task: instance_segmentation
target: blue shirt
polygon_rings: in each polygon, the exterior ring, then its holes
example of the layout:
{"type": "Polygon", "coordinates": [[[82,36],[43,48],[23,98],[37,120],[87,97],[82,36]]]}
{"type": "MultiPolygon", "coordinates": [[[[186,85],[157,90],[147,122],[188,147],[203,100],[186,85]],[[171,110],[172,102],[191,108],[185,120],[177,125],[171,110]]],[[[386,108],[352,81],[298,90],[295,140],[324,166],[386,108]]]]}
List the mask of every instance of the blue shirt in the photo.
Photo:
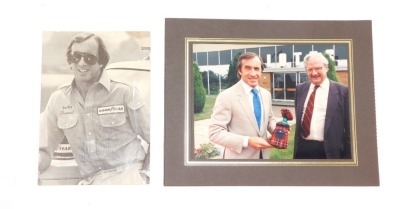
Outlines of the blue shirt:
{"type": "Polygon", "coordinates": [[[72,152],[77,163],[82,177],[85,178],[101,170],[114,168],[126,164],[139,162],[143,161],[146,156],[146,152],[141,144],[141,138],[150,144],[149,119],[147,107],[145,107],[137,89],[129,85],[111,80],[104,71],[98,81],[90,87],[85,101],[77,90],[74,80],[69,84],[61,86],[51,95],[44,114],[46,124],[41,124],[48,128],[41,128],[45,131],[41,135],[47,143],[40,148],[40,164],[39,169],[43,170],[48,167],[52,154],[62,140],[64,136],[68,139],[72,152]]]}

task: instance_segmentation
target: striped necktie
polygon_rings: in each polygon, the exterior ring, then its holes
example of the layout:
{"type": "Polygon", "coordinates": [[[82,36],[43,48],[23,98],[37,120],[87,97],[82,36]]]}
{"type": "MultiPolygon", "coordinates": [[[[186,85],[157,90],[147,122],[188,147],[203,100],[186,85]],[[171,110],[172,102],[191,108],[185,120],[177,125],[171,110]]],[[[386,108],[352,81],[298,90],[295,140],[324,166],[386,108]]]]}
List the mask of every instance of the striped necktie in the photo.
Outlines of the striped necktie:
{"type": "Polygon", "coordinates": [[[319,86],[315,86],[314,89],[309,98],[301,126],[302,131],[301,132],[301,133],[304,138],[310,135],[310,131],[311,120],[312,118],[314,106],[314,102],[316,91],[319,86]]]}

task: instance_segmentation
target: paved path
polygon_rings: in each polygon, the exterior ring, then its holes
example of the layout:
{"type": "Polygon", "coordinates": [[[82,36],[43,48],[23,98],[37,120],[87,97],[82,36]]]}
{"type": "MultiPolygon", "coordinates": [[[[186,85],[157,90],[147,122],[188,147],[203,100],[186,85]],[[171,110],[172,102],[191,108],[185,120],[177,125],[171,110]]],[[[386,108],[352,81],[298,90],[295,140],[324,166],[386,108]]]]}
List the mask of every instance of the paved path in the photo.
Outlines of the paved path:
{"type": "MultiPolygon", "coordinates": [[[[200,144],[208,143],[209,142],[208,133],[208,129],[211,119],[204,119],[206,120],[195,121],[194,124],[194,134],[195,146],[196,148],[200,147],[200,144]]],[[[280,110],[283,108],[289,109],[292,113],[294,117],[295,116],[295,112],[294,107],[289,107],[273,106],[273,111],[275,116],[279,116],[280,117],[275,117],[276,122],[278,122],[282,120],[281,113],[280,115],[280,110]]],[[[290,126],[291,125],[296,123],[296,119],[295,118],[291,121],[289,121],[290,126]]],[[[223,148],[217,145],[215,146],[221,149],[220,150],[223,148]]]]}

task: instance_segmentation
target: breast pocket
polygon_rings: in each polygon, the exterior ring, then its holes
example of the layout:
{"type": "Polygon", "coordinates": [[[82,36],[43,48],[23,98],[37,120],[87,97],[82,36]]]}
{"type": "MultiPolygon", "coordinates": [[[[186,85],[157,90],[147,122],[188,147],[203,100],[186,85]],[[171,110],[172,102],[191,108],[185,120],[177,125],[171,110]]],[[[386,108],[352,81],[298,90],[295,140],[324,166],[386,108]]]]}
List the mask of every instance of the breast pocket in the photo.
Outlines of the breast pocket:
{"type": "Polygon", "coordinates": [[[99,116],[100,124],[103,127],[114,127],[122,125],[126,123],[126,118],[124,113],[114,113],[112,114],[107,114],[101,115],[99,116]]]}
{"type": "Polygon", "coordinates": [[[66,114],[58,117],[57,124],[59,128],[65,130],[65,129],[69,129],[73,127],[77,124],[78,119],[78,115],[76,114],[66,114]]]}

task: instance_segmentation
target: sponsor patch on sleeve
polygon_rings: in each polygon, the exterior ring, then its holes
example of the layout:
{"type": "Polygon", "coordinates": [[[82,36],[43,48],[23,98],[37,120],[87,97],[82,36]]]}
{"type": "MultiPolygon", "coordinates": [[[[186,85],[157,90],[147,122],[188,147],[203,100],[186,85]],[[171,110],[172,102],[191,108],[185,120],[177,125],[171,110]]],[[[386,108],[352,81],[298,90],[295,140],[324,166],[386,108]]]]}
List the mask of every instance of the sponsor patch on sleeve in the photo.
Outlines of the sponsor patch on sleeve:
{"type": "Polygon", "coordinates": [[[115,106],[99,107],[98,110],[98,115],[106,114],[117,113],[123,113],[124,111],[124,105],[113,105],[115,106]]]}

